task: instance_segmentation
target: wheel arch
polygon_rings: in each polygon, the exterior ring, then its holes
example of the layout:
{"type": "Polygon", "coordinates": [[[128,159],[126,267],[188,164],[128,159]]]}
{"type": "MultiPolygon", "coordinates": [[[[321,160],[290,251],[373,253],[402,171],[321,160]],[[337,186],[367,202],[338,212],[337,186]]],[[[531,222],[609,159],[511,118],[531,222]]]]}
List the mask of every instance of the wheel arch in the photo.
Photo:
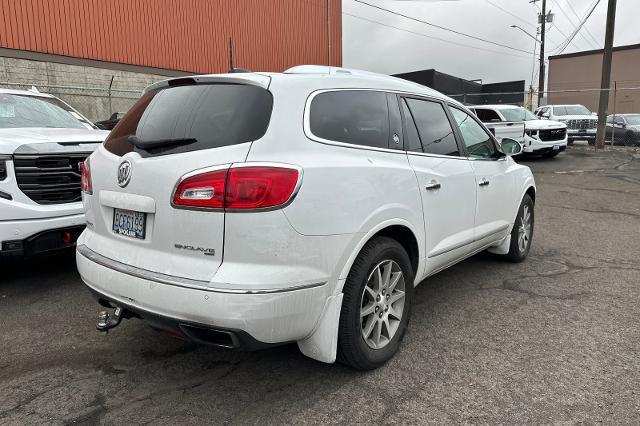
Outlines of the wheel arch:
{"type": "MultiPolygon", "coordinates": [[[[529,195],[531,198],[535,206],[536,198],[536,189],[534,186],[530,186],[526,189],[525,194],[525,195],[529,195]]],[[[524,198],[524,195],[523,196],[524,198]]]]}
{"type": "Polygon", "coordinates": [[[382,223],[371,230],[362,237],[357,244],[343,267],[339,276],[340,284],[333,294],[341,293],[343,285],[356,258],[362,250],[365,245],[374,238],[380,236],[384,236],[397,240],[407,252],[410,260],[415,279],[419,276],[420,272],[424,266],[422,253],[424,250],[423,244],[420,243],[419,234],[415,228],[408,222],[403,220],[390,220],[382,223]]]}

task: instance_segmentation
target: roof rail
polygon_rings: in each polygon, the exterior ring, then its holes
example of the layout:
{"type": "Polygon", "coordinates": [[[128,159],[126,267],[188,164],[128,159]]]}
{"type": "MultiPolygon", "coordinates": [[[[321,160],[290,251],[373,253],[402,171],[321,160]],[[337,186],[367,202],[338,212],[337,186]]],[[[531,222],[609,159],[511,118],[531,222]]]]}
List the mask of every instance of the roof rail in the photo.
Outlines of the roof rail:
{"type": "Polygon", "coordinates": [[[353,69],[338,67],[319,65],[298,65],[300,66],[295,66],[284,71],[285,74],[316,74],[339,75],[352,75],[359,76],[382,77],[388,78],[389,76],[362,70],[353,69]]]}

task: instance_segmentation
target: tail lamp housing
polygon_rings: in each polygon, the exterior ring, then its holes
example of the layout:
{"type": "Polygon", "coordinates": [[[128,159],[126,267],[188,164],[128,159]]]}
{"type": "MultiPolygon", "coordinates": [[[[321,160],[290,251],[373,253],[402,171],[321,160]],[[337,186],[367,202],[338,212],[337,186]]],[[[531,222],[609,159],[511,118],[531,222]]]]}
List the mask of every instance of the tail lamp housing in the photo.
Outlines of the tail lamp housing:
{"type": "Polygon", "coordinates": [[[302,169],[294,166],[274,164],[243,163],[213,170],[196,171],[184,176],[178,183],[172,198],[172,206],[179,208],[236,211],[247,211],[280,208],[287,204],[295,195],[301,183],[302,175],[302,169]]]}
{"type": "Polygon", "coordinates": [[[92,185],[90,167],[90,162],[88,157],[86,160],[78,164],[81,175],[81,192],[88,194],[92,194],[92,185]]]}

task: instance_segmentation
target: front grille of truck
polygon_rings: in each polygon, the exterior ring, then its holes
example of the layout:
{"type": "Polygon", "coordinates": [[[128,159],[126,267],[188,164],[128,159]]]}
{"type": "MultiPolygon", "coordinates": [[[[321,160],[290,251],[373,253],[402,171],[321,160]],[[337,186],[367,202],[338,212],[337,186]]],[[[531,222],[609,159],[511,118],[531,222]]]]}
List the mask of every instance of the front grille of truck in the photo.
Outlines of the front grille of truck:
{"type": "Polygon", "coordinates": [[[539,130],[539,137],[541,141],[556,141],[563,140],[566,135],[566,128],[560,128],[562,129],[557,129],[539,130]]]}
{"type": "Polygon", "coordinates": [[[17,183],[20,190],[31,199],[39,204],[58,204],[75,202],[81,200],[81,174],[79,170],[78,163],[85,160],[90,153],[76,153],[72,154],[48,154],[28,155],[20,154],[14,155],[13,161],[17,183]]]}
{"type": "Polygon", "coordinates": [[[593,129],[597,127],[597,119],[572,119],[567,121],[567,128],[574,130],[580,130],[593,129]]]}

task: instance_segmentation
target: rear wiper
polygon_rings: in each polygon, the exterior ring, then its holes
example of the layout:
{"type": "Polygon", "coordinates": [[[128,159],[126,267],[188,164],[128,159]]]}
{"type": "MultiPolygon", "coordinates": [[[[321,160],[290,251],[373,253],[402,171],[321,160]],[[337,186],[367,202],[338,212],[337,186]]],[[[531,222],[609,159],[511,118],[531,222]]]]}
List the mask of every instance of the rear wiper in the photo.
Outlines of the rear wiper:
{"type": "Polygon", "coordinates": [[[199,142],[194,138],[182,138],[168,139],[146,140],[142,140],[134,135],[128,136],[128,142],[136,147],[144,150],[175,145],[186,145],[195,143],[199,142]]]}

